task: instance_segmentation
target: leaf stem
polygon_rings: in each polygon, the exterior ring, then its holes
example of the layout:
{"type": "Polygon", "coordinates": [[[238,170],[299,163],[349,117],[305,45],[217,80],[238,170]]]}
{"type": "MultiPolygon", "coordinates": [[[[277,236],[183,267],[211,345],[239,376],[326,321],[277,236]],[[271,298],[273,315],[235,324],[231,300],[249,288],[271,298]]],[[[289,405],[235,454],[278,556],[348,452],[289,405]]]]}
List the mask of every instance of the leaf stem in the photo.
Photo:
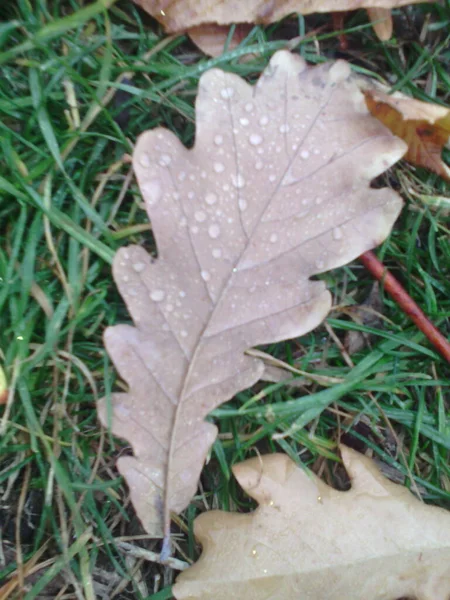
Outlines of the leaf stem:
{"type": "Polygon", "coordinates": [[[373,276],[383,284],[385,289],[401,308],[412,320],[445,359],[450,363],[450,343],[431,322],[398,281],[387,269],[372,251],[367,251],[359,257],[364,266],[370,271],[373,276]]]}

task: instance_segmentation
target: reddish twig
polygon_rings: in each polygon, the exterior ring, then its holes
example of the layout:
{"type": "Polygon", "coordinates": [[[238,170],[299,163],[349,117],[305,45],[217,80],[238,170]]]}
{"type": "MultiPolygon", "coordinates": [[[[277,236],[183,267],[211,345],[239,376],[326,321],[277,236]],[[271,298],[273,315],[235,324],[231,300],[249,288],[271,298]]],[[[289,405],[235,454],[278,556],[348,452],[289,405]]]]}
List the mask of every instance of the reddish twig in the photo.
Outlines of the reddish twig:
{"type": "MultiPolygon", "coordinates": [[[[332,12],[331,15],[332,16],[333,28],[334,31],[340,31],[344,29],[344,23],[345,17],[347,13],[345,12],[332,12]]],[[[338,36],[340,51],[347,51],[349,47],[348,39],[345,33],[340,33],[338,36]]]]}
{"type": "Polygon", "coordinates": [[[409,295],[403,287],[378,259],[372,251],[368,251],[360,256],[360,260],[376,279],[382,282],[386,291],[398,304],[401,308],[412,320],[445,359],[450,363],[450,343],[437,329],[409,295]]]}

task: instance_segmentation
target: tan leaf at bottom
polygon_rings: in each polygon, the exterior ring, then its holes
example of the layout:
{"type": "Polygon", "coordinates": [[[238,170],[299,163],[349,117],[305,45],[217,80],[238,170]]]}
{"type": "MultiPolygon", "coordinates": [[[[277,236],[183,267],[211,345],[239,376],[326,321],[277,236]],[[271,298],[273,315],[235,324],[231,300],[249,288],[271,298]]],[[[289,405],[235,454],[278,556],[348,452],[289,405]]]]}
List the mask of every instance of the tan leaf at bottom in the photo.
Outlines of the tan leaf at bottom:
{"type": "Polygon", "coordinates": [[[195,565],[179,576],[173,590],[176,600],[392,600],[405,597],[421,600],[448,600],[450,593],[450,512],[423,504],[405,488],[391,482],[382,475],[371,460],[344,447],[342,451],[344,462],[352,481],[352,489],[347,492],[340,492],[328,486],[315,476],[302,471],[287,455],[275,454],[256,458],[237,465],[233,471],[243,489],[260,504],[252,514],[233,514],[216,511],[203,514],[195,522],[194,532],[203,546],[203,554],[195,565]]]}

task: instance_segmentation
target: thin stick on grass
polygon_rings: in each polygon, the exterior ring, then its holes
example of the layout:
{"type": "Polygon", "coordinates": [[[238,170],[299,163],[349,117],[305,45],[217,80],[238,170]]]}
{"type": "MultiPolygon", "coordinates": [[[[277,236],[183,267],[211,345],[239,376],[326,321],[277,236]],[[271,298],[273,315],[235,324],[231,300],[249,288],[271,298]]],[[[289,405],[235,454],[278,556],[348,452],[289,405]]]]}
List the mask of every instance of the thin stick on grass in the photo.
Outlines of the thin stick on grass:
{"type": "Polygon", "coordinates": [[[378,281],[382,282],[384,288],[388,293],[411,319],[444,358],[450,363],[450,343],[440,332],[427,317],[397,280],[386,268],[371,250],[362,254],[359,258],[364,265],[378,281]]]}

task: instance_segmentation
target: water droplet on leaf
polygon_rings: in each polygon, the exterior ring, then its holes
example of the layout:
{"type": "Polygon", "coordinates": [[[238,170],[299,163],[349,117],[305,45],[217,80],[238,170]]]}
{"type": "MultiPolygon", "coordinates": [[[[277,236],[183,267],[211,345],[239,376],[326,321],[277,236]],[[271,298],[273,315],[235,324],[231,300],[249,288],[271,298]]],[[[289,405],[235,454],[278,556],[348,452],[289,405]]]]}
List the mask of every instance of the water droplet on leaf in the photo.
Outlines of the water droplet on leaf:
{"type": "Polygon", "coordinates": [[[148,154],[149,153],[144,153],[140,156],[139,160],[139,164],[143,167],[146,168],[150,166],[151,162],[150,158],[148,154]]]}
{"type": "Polygon", "coordinates": [[[245,180],[241,174],[237,174],[239,175],[232,175],[232,178],[231,176],[233,186],[238,189],[242,189],[245,185],[245,180]]]}
{"type": "Polygon", "coordinates": [[[165,293],[164,291],[160,289],[155,289],[157,290],[153,290],[150,294],[150,298],[154,301],[157,302],[161,302],[165,297],[165,293]]]}
{"type": "Polygon", "coordinates": [[[207,216],[205,212],[203,211],[196,211],[194,216],[197,222],[203,222],[206,220],[207,216]]]}
{"type": "Polygon", "coordinates": [[[162,195],[162,188],[159,180],[150,180],[141,185],[141,189],[147,204],[152,205],[156,204],[160,199],[162,195]]]}
{"type": "Polygon", "coordinates": [[[160,166],[167,167],[170,165],[171,161],[171,156],[168,154],[162,154],[159,160],[159,162],[160,166]]]}
{"type": "Polygon", "coordinates": [[[234,89],[231,87],[226,87],[228,88],[223,88],[220,93],[222,98],[225,99],[229,99],[233,97],[234,93],[234,89]]]}
{"type": "Polygon", "coordinates": [[[212,193],[208,193],[205,197],[205,201],[208,205],[212,205],[217,201],[217,197],[216,194],[212,193]]]}
{"type": "Polygon", "coordinates": [[[141,262],[137,262],[139,263],[135,263],[132,265],[135,272],[139,273],[143,271],[145,268],[145,263],[141,262]]]}
{"type": "Polygon", "coordinates": [[[262,136],[258,134],[251,134],[249,138],[249,140],[250,144],[255,146],[260,144],[263,140],[262,136]]]}
{"type": "Polygon", "coordinates": [[[209,236],[213,239],[215,239],[219,237],[220,233],[220,228],[217,224],[213,224],[209,227],[208,232],[209,236]]]}
{"type": "Polygon", "coordinates": [[[343,235],[342,230],[340,227],[335,227],[333,230],[333,239],[337,241],[341,239],[342,239],[343,235]]]}

